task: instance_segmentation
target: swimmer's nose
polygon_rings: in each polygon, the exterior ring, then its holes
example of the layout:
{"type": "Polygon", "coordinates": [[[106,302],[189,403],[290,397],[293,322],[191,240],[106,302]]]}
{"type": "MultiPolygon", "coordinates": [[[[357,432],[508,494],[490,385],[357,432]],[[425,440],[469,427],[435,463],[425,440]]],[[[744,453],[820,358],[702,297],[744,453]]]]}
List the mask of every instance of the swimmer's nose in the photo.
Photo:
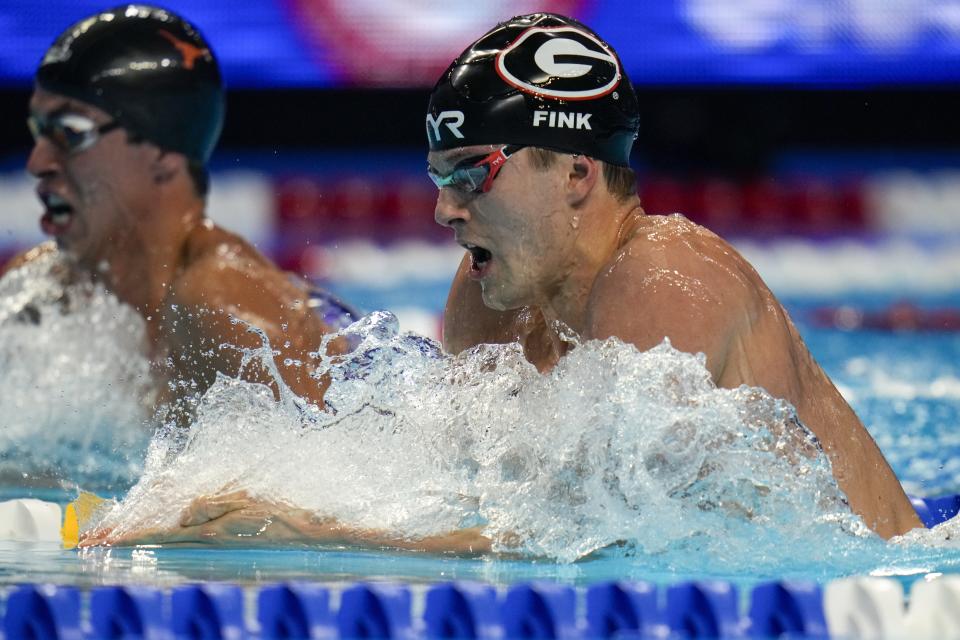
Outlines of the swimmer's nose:
{"type": "Polygon", "coordinates": [[[435,208],[435,221],[442,226],[449,227],[453,227],[456,221],[466,222],[471,218],[468,210],[464,205],[465,203],[453,193],[453,189],[447,187],[440,189],[435,208]]]}
{"type": "Polygon", "coordinates": [[[29,173],[38,178],[49,177],[57,173],[60,169],[60,157],[62,154],[58,148],[49,140],[45,137],[41,135],[35,142],[28,159],[26,167],[29,173]]]}

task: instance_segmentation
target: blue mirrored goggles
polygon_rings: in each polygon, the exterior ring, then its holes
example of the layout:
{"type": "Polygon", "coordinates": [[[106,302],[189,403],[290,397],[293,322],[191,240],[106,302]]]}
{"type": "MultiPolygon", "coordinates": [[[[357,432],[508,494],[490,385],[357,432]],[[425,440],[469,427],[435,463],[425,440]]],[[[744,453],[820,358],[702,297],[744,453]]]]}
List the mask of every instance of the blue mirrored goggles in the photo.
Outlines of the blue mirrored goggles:
{"type": "Polygon", "coordinates": [[[438,189],[449,186],[465,193],[485,193],[490,190],[493,181],[503,166],[510,157],[526,145],[506,145],[483,157],[468,159],[460,163],[447,175],[441,175],[433,167],[428,165],[427,173],[438,189]]]}
{"type": "Polygon", "coordinates": [[[120,123],[114,120],[98,126],[90,117],[68,112],[53,115],[31,114],[27,119],[27,124],[35,142],[42,137],[47,138],[58,148],[67,153],[76,153],[91,147],[102,135],[120,127],[120,123]]]}

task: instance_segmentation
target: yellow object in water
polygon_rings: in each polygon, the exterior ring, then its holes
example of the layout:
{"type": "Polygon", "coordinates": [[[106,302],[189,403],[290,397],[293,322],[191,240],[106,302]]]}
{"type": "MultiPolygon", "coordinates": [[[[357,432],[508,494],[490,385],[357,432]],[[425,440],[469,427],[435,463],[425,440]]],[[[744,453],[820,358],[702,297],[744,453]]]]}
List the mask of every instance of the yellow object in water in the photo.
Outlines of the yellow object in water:
{"type": "Polygon", "coordinates": [[[80,528],[86,525],[97,510],[107,500],[92,493],[82,491],[79,496],[67,505],[64,511],[64,519],[61,531],[62,542],[65,549],[73,549],[78,545],[80,528]]]}

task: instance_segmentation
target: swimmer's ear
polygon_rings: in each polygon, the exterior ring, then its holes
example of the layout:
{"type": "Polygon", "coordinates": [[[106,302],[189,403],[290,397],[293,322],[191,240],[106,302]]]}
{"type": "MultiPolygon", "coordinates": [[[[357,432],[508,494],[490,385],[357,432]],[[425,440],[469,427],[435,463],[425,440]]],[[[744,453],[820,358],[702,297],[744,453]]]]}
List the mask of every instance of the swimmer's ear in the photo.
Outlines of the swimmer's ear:
{"type": "Polygon", "coordinates": [[[582,203],[595,187],[601,175],[601,163],[595,159],[584,155],[573,155],[567,177],[566,192],[568,205],[575,207],[582,203]]]}
{"type": "Polygon", "coordinates": [[[178,174],[185,173],[186,169],[185,157],[180,154],[159,149],[151,167],[153,176],[154,183],[158,185],[166,184],[172,181],[178,174]]]}

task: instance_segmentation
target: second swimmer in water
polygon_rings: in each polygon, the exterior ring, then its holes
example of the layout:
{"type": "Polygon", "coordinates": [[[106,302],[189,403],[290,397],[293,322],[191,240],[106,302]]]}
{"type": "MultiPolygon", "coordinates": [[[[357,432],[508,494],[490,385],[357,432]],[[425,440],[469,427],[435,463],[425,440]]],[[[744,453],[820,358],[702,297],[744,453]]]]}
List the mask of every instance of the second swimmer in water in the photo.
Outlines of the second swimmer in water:
{"type": "Polygon", "coordinates": [[[37,192],[45,210],[40,225],[55,240],[24,253],[6,267],[10,269],[57,251],[68,266],[67,279],[91,278],[137,310],[146,322],[149,354],[158,367],[158,389],[170,396],[168,380],[188,381],[188,389],[204,391],[220,372],[269,383],[273,381],[265,367],[254,364],[240,373],[241,349],[260,347],[261,337],[248,331],[246,322],[264,331],[275,351],[274,361],[287,385],[299,395],[321,405],[325,385],[311,376],[309,352],[316,350],[324,335],[353,317],[343,306],[325,302],[326,294],[281,271],[243,239],[215,225],[206,217],[207,163],[223,126],[224,98],[219,66],[210,47],[195,28],[169,11],[142,5],[130,5],[99,13],[68,28],[53,44],[40,64],[29,108],[29,123],[35,142],[26,167],[38,180],[37,192]]]}
{"type": "MultiPolygon", "coordinates": [[[[571,331],[585,340],[616,337],[646,351],[668,338],[678,350],[706,355],[706,366],[718,387],[757,386],[792,403],[804,424],[816,435],[852,508],[878,535],[888,538],[922,525],[877,445],[805,346],[788,315],[752,267],[731,246],[712,233],[680,216],[647,216],[641,208],[628,158],[638,125],[638,101],[613,49],[581,23],[553,14],[533,14],[502,23],[475,42],[444,72],[431,97],[426,125],[430,146],[429,173],[440,190],[435,212],[437,222],[450,228],[467,251],[449,294],[444,325],[444,345],[453,354],[480,344],[520,341],[529,360],[542,370],[551,369],[571,346],[564,338],[571,331]]],[[[106,542],[187,541],[234,543],[251,534],[263,541],[310,542],[337,541],[429,550],[484,551],[491,542],[475,529],[416,541],[396,533],[358,530],[284,506],[260,503],[240,493],[198,499],[175,530],[132,533],[106,542]]]]}

